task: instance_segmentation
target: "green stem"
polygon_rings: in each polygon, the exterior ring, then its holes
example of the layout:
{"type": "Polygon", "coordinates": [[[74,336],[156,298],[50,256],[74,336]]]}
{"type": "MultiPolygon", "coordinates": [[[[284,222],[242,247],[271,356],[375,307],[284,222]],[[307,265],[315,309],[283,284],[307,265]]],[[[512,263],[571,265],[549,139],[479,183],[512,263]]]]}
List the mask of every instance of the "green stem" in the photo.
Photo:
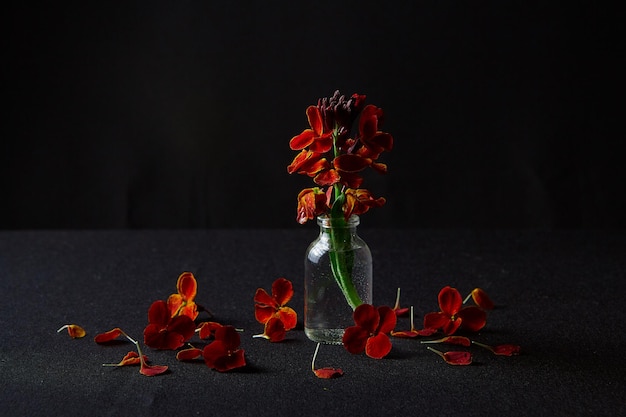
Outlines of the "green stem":
{"type": "MultiPolygon", "coordinates": [[[[334,199],[329,217],[330,223],[330,255],[331,269],[334,277],[338,285],[352,309],[354,309],[363,303],[353,283],[352,278],[353,254],[351,247],[351,231],[348,227],[343,212],[343,205],[345,198],[341,184],[338,183],[333,185],[334,191],[334,199]]],[[[337,157],[340,152],[337,142],[339,127],[335,126],[333,133],[333,148],[334,156],[337,157]]]]}
{"type": "Polygon", "coordinates": [[[352,309],[354,309],[363,303],[353,283],[352,277],[353,255],[351,248],[351,232],[347,225],[343,217],[330,216],[330,220],[330,260],[332,273],[338,285],[352,309]]]}

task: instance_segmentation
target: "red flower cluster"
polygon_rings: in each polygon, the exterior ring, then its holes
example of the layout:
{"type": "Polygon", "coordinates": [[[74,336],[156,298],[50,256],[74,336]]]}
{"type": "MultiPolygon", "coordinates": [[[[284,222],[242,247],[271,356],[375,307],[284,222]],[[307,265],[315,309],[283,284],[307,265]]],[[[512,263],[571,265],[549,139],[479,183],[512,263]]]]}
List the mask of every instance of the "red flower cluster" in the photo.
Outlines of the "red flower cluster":
{"type": "Polygon", "coordinates": [[[357,354],[365,351],[366,355],[372,358],[379,359],[383,358],[391,351],[392,345],[388,335],[394,328],[396,324],[396,314],[389,306],[381,306],[377,308],[368,304],[362,304],[354,310],[353,314],[355,325],[345,329],[342,341],[344,346],[350,353],[357,354]]]}
{"type": "Polygon", "coordinates": [[[293,287],[291,282],[284,278],[277,278],[272,285],[272,295],[268,294],[263,288],[258,288],[254,296],[255,306],[255,317],[258,322],[264,325],[264,333],[256,336],[265,338],[273,342],[277,342],[283,340],[287,332],[295,327],[297,323],[297,314],[291,307],[285,306],[291,299],[294,293],[293,287]]]}
{"type": "Polygon", "coordinates": [[[306,188],[298,194],[297,222],[303,223],[319,215],[329,212],[335,203],[340,204],[346,220],[353,214],[363,214],[373,207],[381,207],[385,202],[384,198],[376,198],[367,190],[359,188],[363,180],[361,172],[369,167],[380,173],[387,173],[387,165],[377,162],[382,151],[390,151],[393,146],[393,136],[378,129],[384,115],[382,109],[370,104],[364,106],[365,95],[353,94],[349,99],[336,91],[332,97],[319,100],[317,105],[307,107],[306,113],[310,127],[293,137],[290,142],[290,148],[299,152],[287,168],[289,174],[296,173],[310,176],[319,187],[306,188]],[[350,138],[353,124],[358,120],[358,134],[350,138]]]}
{"type": "Polygon", "coordinates": [[[484,327],[486,323],[486,314],[484,310],[476,306],[472,306],[462,307],[463,300],[458,290],[452,287],[446,286],[440,292],[438,298],[440,309],[441,311],[426,314],[424,318],[424,328],[440,329],[447,335],[452,335],[461,327],[474,332],[478,331],[484,327]]]}
{"type": "Polygon", "coordinates": [[[217,323],[213,323],[205,328],[206,333],[200,330],[201,336],[212,337],[215,339],[202,349],[192,347],[179,351],[176,356],[178,360],[187,361],[202,358],[208,367],[223,373],[246,365],[244,353],[244,349],[240,349],[240,337],[238,332],[233,326],[227,325],[224,326],[217,323]]]}
{"type": "Polygon", "coordinates": [[[156,349],[173,350],[180,348],[193,336],[196,326],[194,322],[198,315],[197,306],[194,300],[197,293],[197,282],[193,274],[189,272],[183,272],[177,280],[177,293],[169,295],[167,302],[160,300],[154,302],[148,312],[149,323],[144,330],[144,343],[148,346],[156,349]]]}

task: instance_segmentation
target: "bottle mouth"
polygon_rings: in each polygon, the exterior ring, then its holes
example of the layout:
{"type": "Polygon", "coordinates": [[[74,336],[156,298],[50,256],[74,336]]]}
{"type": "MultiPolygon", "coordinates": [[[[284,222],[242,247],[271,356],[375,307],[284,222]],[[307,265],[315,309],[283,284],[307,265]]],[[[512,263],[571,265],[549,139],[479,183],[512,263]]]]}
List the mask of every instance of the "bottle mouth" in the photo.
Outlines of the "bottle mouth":
{"type": "MultiPolygon", "coordinates": [[[[325,214],[317,217],[317,223],[320,227],[329,228],[334,227],[331,223],[330,217],[325,214]]],[[[352,214],[345,223],[345,227],[349,228],[358,226],[360,223],[360,219],[358,215],[352,214]]]]}

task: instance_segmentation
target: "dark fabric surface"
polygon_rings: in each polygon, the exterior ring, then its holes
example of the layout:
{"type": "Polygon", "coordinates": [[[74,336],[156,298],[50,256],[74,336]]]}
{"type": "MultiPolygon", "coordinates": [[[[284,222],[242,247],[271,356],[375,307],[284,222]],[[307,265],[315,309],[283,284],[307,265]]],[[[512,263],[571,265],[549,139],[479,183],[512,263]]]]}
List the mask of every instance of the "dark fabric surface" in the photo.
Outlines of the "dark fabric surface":
{"type": "MultiPolygon", "coordinates": [[[[511,232],[360,230],[374,254],[374,304],[393,304],[397,286],[402,288],[402,305],[414,305],[418,324],[425,313],[437,310],[437,293],[442,286],[452,285],[466,295],[473,287],[483,287],[498,305],[489,315],[486,328],[473,338],[488,344],[513,343],[523,346],[520,357],[499,357],[473,346],[474,364],[466,367],[451,367],[417,341],[393,339],[393,352],[381,361],[347,353],[342,346],[322,346],[316,366],[342,367],[346,375],[334,380],[316,379],[309,367],[315,346],[302,332],[302,259],[306,246],[316,236],[313,227],[293,230],[119,231],[42,231],[0,232],[0,279],[2,323],[0,334],[0,414],[15,416],[85,415],[100,416],[217,415],[221,416],[274,415],[442,415],[485,416],[624,415],[626,402],[623,354],[626,344],[622,301],[626,287],[626,235],[622,232],[511,232]],[[242,328],[241,339],[249,366],[237,372],[218,373],[201,364],[177,363],[173,352],[143,348],[153,363],[170,366],[168,374],[151,378],[140,375],[137,368],[107,368],[100,364],[117,362],[133,346],[126,342],[104,347],[93,342],[93,335],[118,326],[139,340],[147,321],[147,310],[152,301],[165,298],[175,290],[176,279],[182,271],[193,271],[199,283],[197,302],[211,309],[217,321],[242,328]],[[300,316],[300,324],[281,344],[251,337],[263,330],[253,316],[253,294],[258,287],[269,288],[273,280],[281,275],[293,281],[296,293],[291,303],[300,316]],[[67,323],[81,324],[88,332],[87,338],[73,340],[55,330],[67,323]]],[[[408,329],[408,319],[399,319],[398,328],[408,329]]]]}

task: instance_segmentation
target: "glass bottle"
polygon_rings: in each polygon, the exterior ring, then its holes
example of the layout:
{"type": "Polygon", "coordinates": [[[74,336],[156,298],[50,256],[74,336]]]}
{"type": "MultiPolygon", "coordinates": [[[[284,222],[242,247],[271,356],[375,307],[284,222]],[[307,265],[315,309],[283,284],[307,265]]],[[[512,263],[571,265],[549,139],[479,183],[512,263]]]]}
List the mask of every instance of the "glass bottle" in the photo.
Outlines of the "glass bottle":
{"type": "Polygon", "coordinates": [[[352,215],[347,221],[342,218],[332,219],[325,215],[317,217],[317,222],[320,227],[320,233],[307,249],[305,259],[304,307],[304,326],[307,337],[316,342],[332,344],[341,344],[345,328],[354,325],[353,310],[362,303],[372,304],[372,257],[369,247],[357,234],[357,227],[360,221],[358,216],[352,215]]]}

